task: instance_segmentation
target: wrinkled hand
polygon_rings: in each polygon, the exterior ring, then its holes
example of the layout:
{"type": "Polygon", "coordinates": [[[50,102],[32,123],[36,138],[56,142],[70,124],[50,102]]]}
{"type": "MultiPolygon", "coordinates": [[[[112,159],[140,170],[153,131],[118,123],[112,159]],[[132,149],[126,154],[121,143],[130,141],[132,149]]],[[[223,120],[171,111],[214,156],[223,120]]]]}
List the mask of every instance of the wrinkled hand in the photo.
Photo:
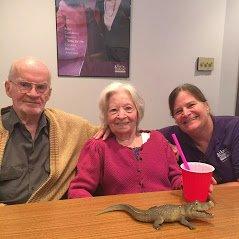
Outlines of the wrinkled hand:
{"type": "Polygon", "coordinates": [[[100,128],[100,129],[93,137],[94,139],[98,139],[102,138],[103,140],[107,139],[111,132],[109,128],[108,127],[106,128],[100,128]]]}
{"type": "Polygon", "coordinates": [[[168,142],[170,146],[176,157],[177,161],[179,160],[179,153],[177,149],[176,145],[174,145],[168,142]]]}

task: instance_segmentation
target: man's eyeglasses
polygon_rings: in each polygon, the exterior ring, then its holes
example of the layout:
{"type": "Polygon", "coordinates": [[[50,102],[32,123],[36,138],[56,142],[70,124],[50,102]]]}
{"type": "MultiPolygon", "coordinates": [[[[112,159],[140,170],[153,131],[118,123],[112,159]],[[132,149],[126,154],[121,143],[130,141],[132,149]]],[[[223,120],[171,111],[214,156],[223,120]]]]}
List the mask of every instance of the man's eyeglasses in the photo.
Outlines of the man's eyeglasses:
{"type": "Polygon", "coordinates": [[[8,80],[17,86],[18,90],[22,93],[29,93],[32,89],[34,85],[35,87],[35,91],[39,94],[43,94],[49,89],[49,85],[47,83],[43,83],[41,84],[35,83],[24,81],[20,81],[14,82],[16,81],[8,80]]]}

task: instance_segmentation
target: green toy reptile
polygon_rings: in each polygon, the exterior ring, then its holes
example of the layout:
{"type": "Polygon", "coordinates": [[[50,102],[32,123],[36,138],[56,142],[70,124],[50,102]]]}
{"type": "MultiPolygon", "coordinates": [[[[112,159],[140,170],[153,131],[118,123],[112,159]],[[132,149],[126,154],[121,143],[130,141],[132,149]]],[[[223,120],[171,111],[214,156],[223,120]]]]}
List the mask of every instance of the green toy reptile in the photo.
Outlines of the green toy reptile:
{"type": "Polygon", "coordinates": [[[203,203],[199,202],[200,201],[195,201],[195,202],[182,205],[168,205],[156,206],[152,207],[147,210],[141,210],[130,205],[126,204],[119,204],[111,206],[103,210],[100,214],[109,212],[118,211],[124,211],[131,215],[134,219],[143,222],[153,222],[153,227],[158,230],[164,222],[175,222],[177,221],[183,225],[184,225],[192,229],[196,228],[187,220],[191,219],[204,218],[211,218],[214,216],[210,213],[205,211],[213,207],[214,207],[214,203],[211,201],[203,203]]]}

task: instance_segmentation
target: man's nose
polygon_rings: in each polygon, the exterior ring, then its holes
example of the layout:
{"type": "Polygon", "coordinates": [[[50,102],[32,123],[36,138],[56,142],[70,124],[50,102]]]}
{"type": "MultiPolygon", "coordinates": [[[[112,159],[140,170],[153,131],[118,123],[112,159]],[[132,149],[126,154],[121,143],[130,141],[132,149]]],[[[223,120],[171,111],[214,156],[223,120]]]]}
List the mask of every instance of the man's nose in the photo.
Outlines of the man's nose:
{"type": "Polygon", "coordinates": [[[36,86],[34,85],[32,85],[31,89],[27,94],[31,96],[39,96],[39,94],[36,89],[36,86]]]}

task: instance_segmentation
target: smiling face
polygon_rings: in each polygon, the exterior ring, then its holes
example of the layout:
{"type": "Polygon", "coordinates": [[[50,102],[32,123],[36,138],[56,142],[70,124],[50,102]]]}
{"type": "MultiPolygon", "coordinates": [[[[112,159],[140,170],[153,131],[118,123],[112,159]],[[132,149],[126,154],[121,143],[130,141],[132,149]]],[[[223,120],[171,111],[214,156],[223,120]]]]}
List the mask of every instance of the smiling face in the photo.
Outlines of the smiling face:
{"type": "Polygon", "coordinates": [[[117,92],[112,94],[109,98],[108,104],[107,119],[108,126],[109,126],[112,133],[117,137],[127,137],[131,135],[136,134],[138,118],[137,115],[137,111],[135,106],[129,93],[124,90],[120,90],[117,92]]]}
{"type": "Polygon", "coordinates": [[[210,124],[211,120],[211,117],[209,113],[209,107],[207,103],[206,102],[202,102],[198,100],[191,94],[187,91],[180,91],[177,97],[176,97],[173,109],[173,116],[177,125],[178,124],[181,130],[190,135],[196,134],[202,132],[203,129],[210,124]]]}
{"type": "Polygon", "coordinates": [[[13,103],[13,107],[20,119],[35,117],[39,117],[43,111],[46,103],[49,99],[51,93],[50,84],[50,74],[46,66],[39,61],[26,59],[16,63],[13,75],[9,80],[5,82],[5,87],[7,95],[11,98],[13,103]],[[21,87],[24,87],[26,83],[33,83],[32,88],[28,91],[22,91],[21,87]],[[38,92],[36,88],[41,89],[39,84],[46,85],[47,83],[47,88],[44,93],[38,92]]]}

